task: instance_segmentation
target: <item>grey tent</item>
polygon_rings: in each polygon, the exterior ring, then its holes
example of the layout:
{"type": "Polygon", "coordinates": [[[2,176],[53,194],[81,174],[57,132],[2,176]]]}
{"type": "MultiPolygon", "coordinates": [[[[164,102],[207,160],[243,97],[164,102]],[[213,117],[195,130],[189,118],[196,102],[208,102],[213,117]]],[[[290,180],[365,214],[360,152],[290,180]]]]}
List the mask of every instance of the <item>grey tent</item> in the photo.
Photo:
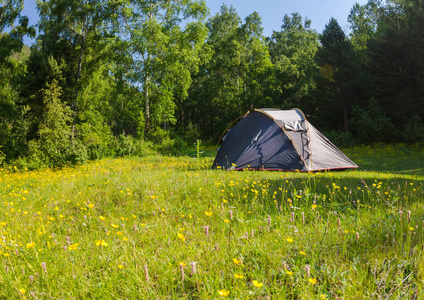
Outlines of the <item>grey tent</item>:
{"type": "Polygon", "coordinates": [[[236,170],[250,169],[254,170],[307,171],[313,171],[339,169],[351,169],[359,167],[345,155],[321,133],[307,121],[303,113],[299,109],[285,110],[266,108],[264,109],[256,109],[248,114],[235,126],[229,131],[222,145],[219,149],[212,167],[225,169],[236,170]]]}

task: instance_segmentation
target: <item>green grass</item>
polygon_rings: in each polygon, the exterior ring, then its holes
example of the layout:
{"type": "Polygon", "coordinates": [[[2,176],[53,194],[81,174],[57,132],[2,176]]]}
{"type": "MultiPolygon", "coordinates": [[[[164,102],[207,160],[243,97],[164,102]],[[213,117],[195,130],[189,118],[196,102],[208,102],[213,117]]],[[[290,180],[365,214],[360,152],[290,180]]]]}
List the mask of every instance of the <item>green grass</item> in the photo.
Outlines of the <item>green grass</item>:
{"type": "Polygon", "coordinates": [[[363,168],[357,171],[316,173],[280,172],[228,172],[209,169],[212,157],[206,157],[200,161],[191,157],[160,157],[108,159],[73,168],[25,172],[3,171],[0,180],[1,241],[0,298],[74,299],[187,299],[421,299],[423,295],[424,270],[423,247],[424,236],[423,179],[423,152],[417,147],[381,146],[347,149],[346,153],[363,168]],[[401,157],[393,153],[402,149],[401,157]]]}

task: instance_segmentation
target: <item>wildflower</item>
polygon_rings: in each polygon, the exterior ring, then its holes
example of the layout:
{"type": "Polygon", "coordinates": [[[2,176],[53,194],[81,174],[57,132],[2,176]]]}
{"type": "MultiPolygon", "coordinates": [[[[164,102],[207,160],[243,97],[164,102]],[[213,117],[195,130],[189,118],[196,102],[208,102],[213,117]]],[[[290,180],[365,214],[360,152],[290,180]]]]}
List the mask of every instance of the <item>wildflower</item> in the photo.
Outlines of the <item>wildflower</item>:
{"type": "Polygon", "coordinates": [[[89,208],[94,208],[95,205],[91,203],[91,204],[88,205],[89,208]]]}
{"type": "Polygon", "coordinates": [[[99,219],[103,221],[106,219],[104,216],[99,216],[99,219]]]}
{"type": "Polygon", "coordinates": [[[252,282],[255,287],[259,288],[263,286],[263,283],[258,282],[257,280],[253,280],[253,282],[252,282]]]}
{"type": "Polygon", "coordinates": [[[183,240],[184,242],[185,240],[185,236],[183,234],[179,233],[177,235],[179,239],[183,240]]]}
{"type": "Polygon", "coordinates": [[[45,273],[47,273],[46,263],[44,262],[42,262],[41,265],[42,268],[45,273]]]}
{"type": "Polygon", "coordinates": [[[230,222],[228,221],[230,220],[226,219],[223,221],[227,224],[230,222]]]}
{"type": "Polygon", "coordinates": [[[31,242],[33,243],[28,243],[26,246],[27,249],[34,248],[35,246],[35,242],[31,242]]]}
{"type": "Polygon", "coordinates": [[[309,278],[308,281],[313,285],[315,285],[317,281],[317,279],[313,278],[309,278]]]}
{"type": "Polygon", "coordinates": [[[289,237],[289,238],[286,239],[287,242],[292,243],[294,240],[293,239],[289,237]]]}
{"type": "Polygon", "coordinates": [[[214,213],[210,211],[206,211],[205,214],[205,215],[209,217],[210,216],[214,213]]]}
{"type": "Polygon", "coordinates": [[[25,294],[26,292],[27,291],[23,288],[19,289],[19,291],[21,294],[25,294]]]}
{"type": "Polygon", "coordinates": [[[312,205],[312,210],[313,210],[319,206],[315,204],[312,205]]]}
{"type": "Polygon", "coordinates": [[[220,296],[225,297],[229,295],[230,291],[223,289],[224,290],[220,290],[219,293],[220,296]]]}
{"type": "Polygon", "coordinates": [[[180,263],[179,261],[179,265],[183,267],[185,267],[187,264],[181,261],[180,263]]]}
{"type": "Polygon", "coordinates": [[[123,265],[119,264],[118,267],[119,269],[123,269],[125,267],[123,265]]]}
{"type": "Polygon", "coordinates": [[[306,256],[306,253],[302,251],[298,252],[302,255],[306,256]]]}
{"type": "Polygon", "coordinates": [[[110,225],[114,228],[118,228],[120,226],[116,224],[111,223],[113,224],[110,225]]]}
{"type": "Polygon", "coordinates": [[[80,243],[76,243],[76,244],[69,245],[68,249],[71,250],[76,250],[79,244],[80,243]]]}
{"type": "Polygon", "coordinates": [[[100,246],[101,248],[101,246],[105,247],[108,246],[108,243],[103,240],[97,240],[96,242],[96,246],[100,246]]]}
{"type": "Polygon", "coordinates": [[[234,274],[234,277],[237,279],[242,279],[245,277],[242,275],[238,274],[234,274]]]}
{"type": "Polygon", "coordinates": [[[293,275],[293,271],[286,270],[286,274],[289,275],[293,275]]]}
{"type": "Polygon", "coordinates": [[[241,264],[241,260],[234,258],[233,259],[234,264],[239,265],[241,264]]]}
{"type": "Polygon", "coordinates": [[[327,296],[325,294],[321,294],[320,297],[321,300],[327,299],[327,296]]]}

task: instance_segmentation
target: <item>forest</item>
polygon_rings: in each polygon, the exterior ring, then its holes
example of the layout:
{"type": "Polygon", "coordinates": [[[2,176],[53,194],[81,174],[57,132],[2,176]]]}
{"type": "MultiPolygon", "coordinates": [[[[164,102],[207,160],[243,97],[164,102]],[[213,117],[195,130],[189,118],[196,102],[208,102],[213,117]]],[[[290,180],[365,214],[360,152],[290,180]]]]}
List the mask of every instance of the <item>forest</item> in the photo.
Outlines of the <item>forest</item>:
{"type": "Polygon", "coordinates": [[[36,0],[40,20],[36,28],[29,26],[28,18],[21,15],[24,0],[2,0],[0,8],[0,165],[11,164],[29,168],[58,167],[113,156],[143,155],[154,152],[175,154],[199,140],[204,144],[214,145],[231,122],[254,108],[273,107],[283,109],[300,108],[311,122],[339,146],[380,143],[415,143],[424,141],[424,0],[370,0],[364,5],[354,4],[348,17],[349,33],[344,32],[335,18],[330,19],[321,33],[311,29],[311,21],[296,13],[282,15],[281,28],[274,30],[271,36],[264,36],[259,13],[253,12],[242,21],[234,8],[224,5],[216,15],[210,15],[205,2],[201,0],[178,0],[170,1],[148,0],[113,0],[107,1],[85,0],[36,0]],[[22,42],[26,35],[36,39],[30,48],[22,42]]]}

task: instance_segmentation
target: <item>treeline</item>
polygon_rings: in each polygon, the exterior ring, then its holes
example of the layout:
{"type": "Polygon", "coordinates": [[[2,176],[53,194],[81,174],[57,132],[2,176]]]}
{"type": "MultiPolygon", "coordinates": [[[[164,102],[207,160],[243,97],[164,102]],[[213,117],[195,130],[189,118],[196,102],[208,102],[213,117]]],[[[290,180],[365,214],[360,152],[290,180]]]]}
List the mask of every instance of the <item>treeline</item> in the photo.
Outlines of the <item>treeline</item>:
{"type": "Polygon", "coordinates": [[[273,107],[283,109],[297,107],[303,110],[311,122],[337,144],[348,145],[360,143],[420,142],[424,140],[424,1],[420,0],[371,0],[365,5],[354,5],[349,16],[350,33],[346,34],[335,19],[331,19],[321,34],[311,28],[311,21],[295,13],[283,16],[281,28],[268,37],[264,37],[259,14],[253,13],[242,20],[233,8],[223,5],[219,14],[210,17],[205,2],[200,0],[146,1],[123,0],[95,1],[64,0],[36,1],[40,19],[36,30],[28,25],[28,18],[20,16],[24,0],[1,1],[0,14],[0,164],[12,162],[30,167],[60,166],[108,156],[142,154],[152,151],[176,152],[199,139],[213,144],[234,119],[254,108],[273,107]],[[36,42],[29,48],[22,43],[26,34],[36,38],[36,42]]]}

